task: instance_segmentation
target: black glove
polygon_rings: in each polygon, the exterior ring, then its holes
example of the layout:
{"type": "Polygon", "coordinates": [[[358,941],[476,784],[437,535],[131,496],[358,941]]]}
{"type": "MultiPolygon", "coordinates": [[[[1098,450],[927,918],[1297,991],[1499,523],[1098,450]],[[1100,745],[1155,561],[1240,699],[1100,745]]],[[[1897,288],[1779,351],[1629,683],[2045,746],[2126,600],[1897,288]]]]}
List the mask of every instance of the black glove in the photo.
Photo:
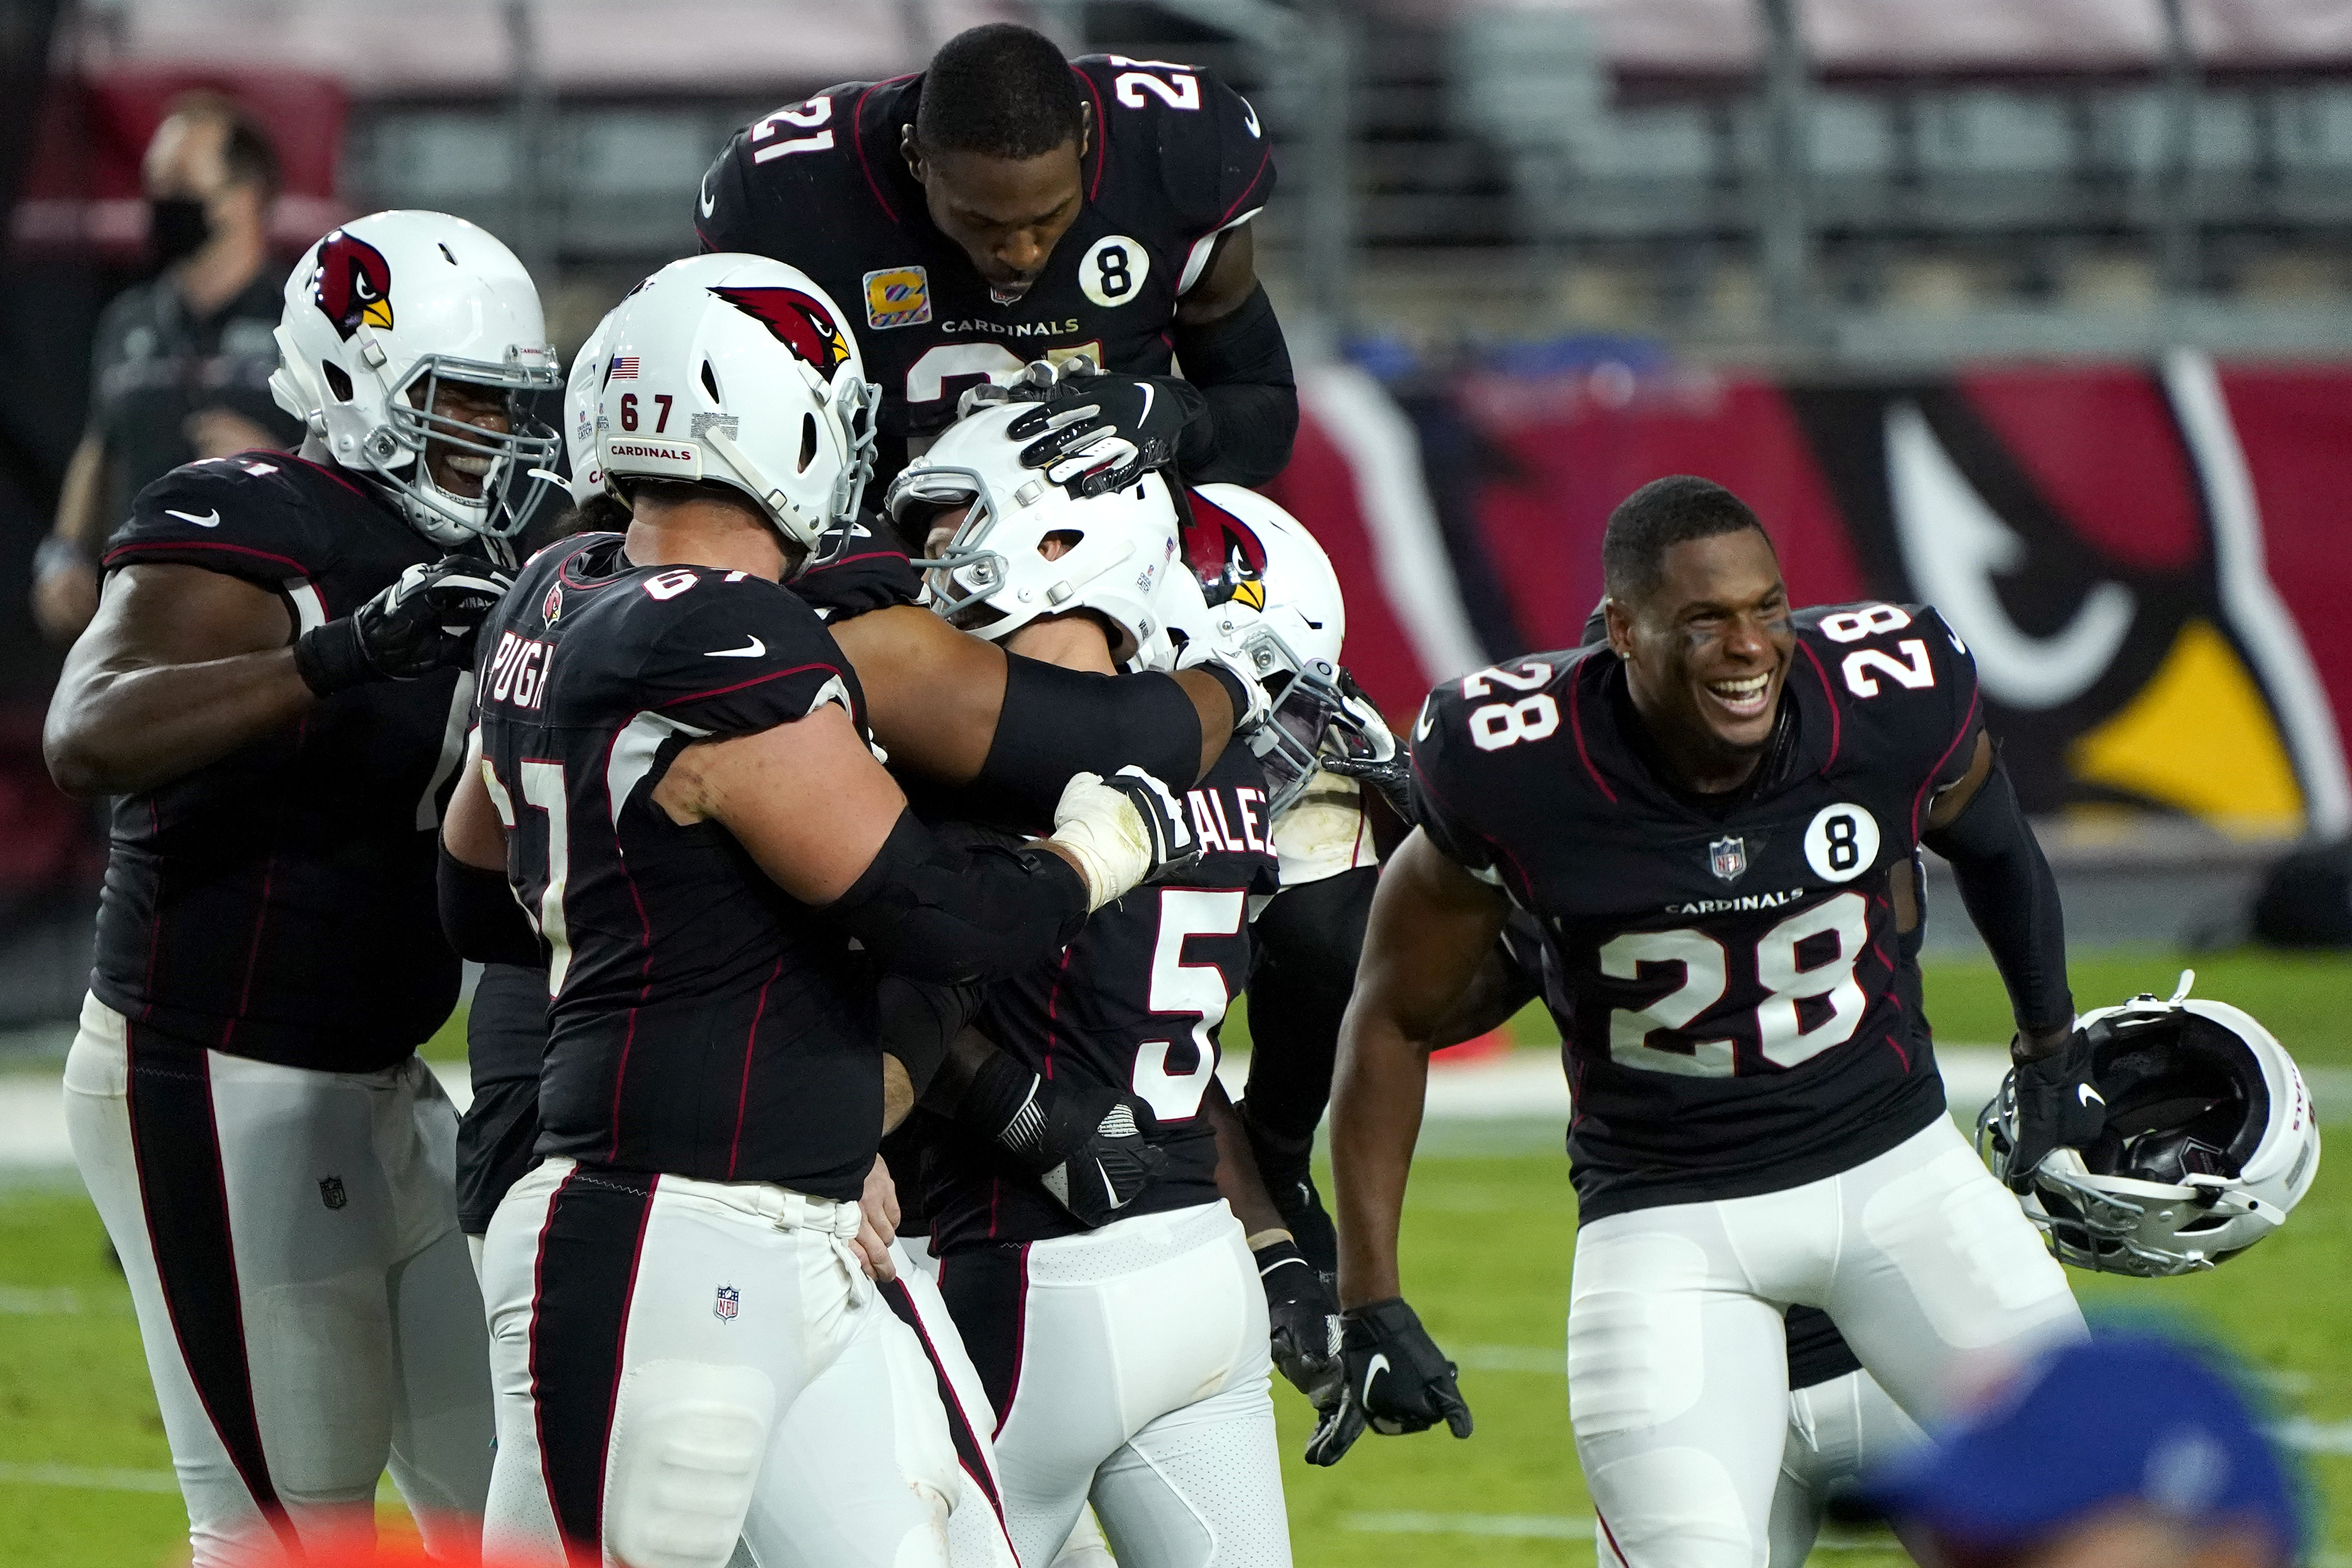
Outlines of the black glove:
{"type": "Polygon", "coordinates": [[[1076,1219],[1091,1228],[1108,1222],[1144,1192],[1166,1168],[1166,1155],[1148,1142],[1155,1124],[1147,1105],[1108,1090],[1050,1082],[1002,1054],[979,1070],[957,1113],[957,1120],[983,1133],[1076,1219]]]}
{"type": "Polygon", "coordinates": [[[2016,1110],[2016,1140],[2007,1165],[2008,1184],[2021,1194],[2030,1189],[2033,1172],[2042,1160],[2059,1147],[2079,1148],[2094,1141],[2105,1127],[2105,1103],[2091,1076],[2094,1050],[2104,1039],[2112,1020],[2102,1019],[2090,1030],[2075,1030],[2063,1046],[2047,1055],[2017,1063],[2013,1073],[2016,1110]]]}
{"type": "Polygon", "coordinates": [[[1272,1358],[1278,1372],[1324,1413],[1340,1402],[1342,1321],[1330,1288],[1288,1237],[1253,1249],[1268,1304],[1272,1358]]]}
{"type": "Polygon", "coordinates": [[[1205,847],[1192,830],[1183,799],[1157,777],[1132,763],[1100,779],[1103,785],[1127,796],[1151,838],[1151,868],[1143,879],[1148,883],[1191,869],[1202,860],[1205,847]]]}
{"type": "Polygon", "coordinates": [[[478,627],[512,582],[510,576],[488,561],[470,556],[453,556],[407,568],[394,582],[347,616],[302,632],[294,644],[297,670],[316,695],[325,697],[350,687],[376,681],[417,679],[446,668],[471,664],[478,627]]]}
{"type": "Polygon", "coordinates": [[[1376,706],[1343,666],[1337,677],[1343,706],[1337,722],[1349,737],[1338,755],[1327,755],[1320,759],[1324,771],[1355,779],[1379,791],[1405,827],[1416,825],[1411,793],[1411,758],[1389,729],[1376,706]]]}
{"type": "Polygon", "coordinates": [[[1341,1355],[1344,1380],[1343,1398],[1325,1415],[1305,1452],[1308,1462],[1325,1467],[1338,1463],[1367,1426],[1385,1436],[1423,1431],[1443,1420],[1458,1439],[1469,1437],[1473,1429],[1472,1416],[1456,1386],[1455,1364],[1444,1359],[1402,1298],[1391,1298],[1345,1313],[1341,1355]]]}
{"type": "Polygon", "coordinates": [[[1006,435],[1020,441],[1034,437],[1020,455],[1024,466],[1045,469],[1048,480],[1080,498],[1133,485],[1144,473],[1171,462],[1186,426],[1208,410],[1201,392],[1178,376],[1139,377],[1111,372],[1067,376],[1046,401],[1006,426],[1006,435]]]}

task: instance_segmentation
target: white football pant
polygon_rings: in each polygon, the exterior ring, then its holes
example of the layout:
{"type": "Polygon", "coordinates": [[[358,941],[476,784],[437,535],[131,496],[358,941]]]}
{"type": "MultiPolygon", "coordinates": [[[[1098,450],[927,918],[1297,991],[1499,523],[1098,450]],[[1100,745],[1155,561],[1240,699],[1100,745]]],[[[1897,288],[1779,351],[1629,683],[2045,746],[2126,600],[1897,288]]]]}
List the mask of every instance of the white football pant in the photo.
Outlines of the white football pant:
{"type": "MultiPolygon", "coordinates": [[[[1790,1393],[1786,1443],[1770,1510],[1769,1568],[1803,1568],[1817,1539],[1830,1490],[1926,1439],[1921,1430],[1864,1371],[1858,1371],[1790,1393]]],[[[1626,1568],[1604,1536],[1595,1542],[1599,1568],[1626,1568]]]]}
{"type": "Polygon", "coordinates": [[[1579,1232],[1569,1318],[1569,1395],[1578,1451],[1596,1511],[1596,1542],[1631,1568],[1765,1568],[1769,1557],[1771,1509],[1790,1424],[1783,1309],[1793,1302],[1828,1311],[1862,1364],[1906,1412],[1924,1425],[1942,1411],[1964,1359],[2009,1362],[2086,1332],[2063,1274],[2011,1193],[1993,1178],[1947,1117],[1893,1149],[1846,1172],[1789,1189],[1740,1198],[1651,1207],[1593,1220],[1579,1232]]]}
{"type": "MultiPolygon", "coordinates": [[[[777,1489],[758,1503],[789,1525],[782,1555],[760,1558],[757,1568],[891,1568],[896,1555],[875,1555],[877,1543],[891,1538],[888,1530],[846,1532],[839,1527],[844,1520],[866,1521],[877,1513],[908,1514],[912,1497],[893,1453],[866,1451],[862,1441],[888,1432],[861,1417],[862,1406],[873,1396],[868,1358],[845,1356],[815,1379],[789,1409],[775,1436],[777,1489]]],[[[1001,1491],[989,1435],[994,1421],[988,1399],[930,1273],[915,1261],[922,1237],[893,1243],[898,1280],[880,1288],[887,1304],[912,1332],[928,1361],[919,1371],[908,1364],[902,1377],[932,1376],[959,1455],[958,1488],[949,1500],[948,1555],[954,1568],[1017,1568],[1000,1508],[1001,1491]]],[[[896,1336],[874,1336],[902,1355],[906,1342],[896,1336]]]]}
{"type": "Polygon", "coordinates": [[[77,1164],[123,1265],[189,1521],[194,1564],[205,1568],[283,1562],[300,1536],[372,1528],[376,1487],[387,1466],[436,1554],[471,1557],[490,1477],[492,1412],[481,1301],[455,1216],[455,1112],[428,1069],[415,1059],[374,1073],[340,1074],[268,1064],[163,1039],[90,997],[64,1074],[68,1127],[77,1164]]]}
{"type": "Polygon", "coordinates": [[[1831,1489],[1853,1479],[1926,1440],[1921,1428],[1865,1371],[1857,1371],[1790,1393],[1790,1418],[1780,1470],[1769,1513],[1770,1568],[1802,1568],[1816,1541],[1831,1489]]]}
{"type": "Polygon", "coordinates": [[[1000,1249],[965,1249],[943,1260],[940,1287],[999,1404],[995,1447],[1007,1523],[1021,1561],[1044,1568],[1065,1548],[1089,1497],[1120,1568],[1286,1568],[1291,1561],[1269,1385],[1268,1322],[1264,1293],[1240,1224],[1223,1202],[1118,1220],[1090,1232],[1000,1249]]]}
{"type": "Polygon", "coordinates": [[[519,1181],[499,1207],[486,1238],[484,1266],[499,1433],[484,1542],[522,1563],[562,1563],[567,1541],[630,1568],[723,1568],[740,1537],[761,1565],[800,1561],[948,1568],[950,1508],[964,1475],[933,1368],[916,1333],[865,1273],[850,1244],[858,1226],[857,1207],[756,1183],[724,1184],[588,1166],[551,1157],[519,1181]],[[827,1375],[835,1375],[836,1441],[868,1462],[856,1495],[816,1494],[793,1472],[804,1446],[778,1440],[787,1412],[827,1375]]]}

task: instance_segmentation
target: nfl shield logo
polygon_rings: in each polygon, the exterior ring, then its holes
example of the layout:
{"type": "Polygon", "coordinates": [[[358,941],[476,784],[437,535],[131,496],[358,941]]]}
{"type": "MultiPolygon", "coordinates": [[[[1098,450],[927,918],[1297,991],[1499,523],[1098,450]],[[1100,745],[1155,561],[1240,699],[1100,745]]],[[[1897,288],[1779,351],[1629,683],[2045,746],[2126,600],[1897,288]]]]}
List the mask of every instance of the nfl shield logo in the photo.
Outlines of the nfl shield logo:
{"type": "Polygon", "coordinates": [[[1727,883],[1736,883],[1748,868],[1743,838],[1727,837],[1712,841],[1709,846],[1710,869],[1717,878],[1727,883]]]}
{"type": "Polygon", "coordinates": [[[717,1288],[713,1310],[715,1317],[722,1321],[731,1321],[738,1317],[740,1307],[740,1293],[737,1288],[726,1284],[717,1288]]]}
{"type": "Polygon", "coordinates": [[[329,1210],[339,1210],[346,1206],[348,1199],[344,1184],[340,1176],[331,1176],[320,1180],[319,1186],[323,1204],[329,1210]]]}

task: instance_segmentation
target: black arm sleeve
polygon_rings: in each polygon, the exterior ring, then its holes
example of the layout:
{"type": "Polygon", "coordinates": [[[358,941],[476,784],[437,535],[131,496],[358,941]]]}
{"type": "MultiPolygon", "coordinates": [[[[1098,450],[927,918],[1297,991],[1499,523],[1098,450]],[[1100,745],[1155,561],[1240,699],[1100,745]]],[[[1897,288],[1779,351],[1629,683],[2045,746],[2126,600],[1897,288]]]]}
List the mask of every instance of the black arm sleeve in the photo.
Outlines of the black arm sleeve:
{"type": "Polygon", "coordinates": [[[1298,400],[1287,346],[1267,294],[1262,283],[1236,310],[1200,326],[1175,325],[1171,340],[1185,378],[1205,396],[1208,409],[1186,426],[1178,451],[1178,468],[1189,483],[1229,482],[1247,486],[1261,485],[1281,472],[1289,460],[1299,420],[1298,400]]]}
{"type": "Polygon", "coordinates": [[[887,970],[917,980],[959,987],[1000,978],[1066,946],[1087,916],[1089,894],[1076,869],[1048,851],[987,844],[955,845],[940,842],[910,811],[903,811],[867,869],[827,911],[887,970]]]}
{"type": "Polygon", "coordinates": [[[1178,789],[1190,785],[1199,772],[1202,737],[1198,710],[1181,685],[1167,674],[1150,673],[1114,676],[1069,669],[1009,654],[1006,686],[991,749],[975,782],[992,815],[1013,821],[1048,821],[1071,774],[1083,770],[1106,775],[1136,764],[1178,789]]]}
{"type": "Polygon", "coordinates": [[[907,1071],[917,1102],[922,1099],[943,1064],[950,1042],[978,1018],[984,992],[982,987],[929,984],[894,974],[884,977],[877,988],[883,1051],[898,1059],[907,1071]]]}
{"type": "Polygon", "coordinates": [[[2020,1031],[2030,1033],[2063,1027],[2075,1016],[2066,976],[2063,913],[2055,879],[2021,808],[2004,767],[1997,758],[1978,792],[1952,823],[1922,835],[1923,842],[1951,863],[1961,898],[2005,982],[2020,1031]]]}
{"type": "Polygon", "coordinates": [[[440,847],[436,881],[439,915],[444,932],[452,947],[463,957],[481,962],[517,965],[545,970],[548,959],[538,935],[515,896],[503,872],[481,870],[457,860],[444,845],[440,847]]]}

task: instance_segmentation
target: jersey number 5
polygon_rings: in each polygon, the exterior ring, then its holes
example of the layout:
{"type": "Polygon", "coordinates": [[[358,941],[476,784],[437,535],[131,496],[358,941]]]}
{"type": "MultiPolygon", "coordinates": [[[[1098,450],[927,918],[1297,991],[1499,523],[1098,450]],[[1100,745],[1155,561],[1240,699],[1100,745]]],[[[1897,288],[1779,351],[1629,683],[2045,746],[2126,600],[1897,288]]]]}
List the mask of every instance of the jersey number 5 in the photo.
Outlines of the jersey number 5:
{"type": "Polygon", "coordinates": [[[1214,964],[1186,964],[1182,958],[1185,941],[1191,936],[1234,936],[1241,930],[1246,895],[1240,890],[1168,889],[1160,892],[1160,912],[1150,971],[1149,1006],[1153,1014],[1192,1015],[1190,1030],[1195,1051],[1194,1066],[1185,1072],[1171,1073],[1168,1063],[1174,1040],[1146,1040],[1138,1049],[1132,1074],[1132,1090],[1161,1122],[1181,1122],[1195,1115],[1216,1067],[1217,1048],[1210,1033],[1222,1020],[1231,999],[1221,970],[1214,964]]]}
{"type": "MultiPolygon", "coordinates": [[[[1865,999],[1853,970],[1868,938],[1865,901],[1850,891],[1801,912],[1774,926],[1756,945],[1756,969],[1766,998],[1752,1013],[1755,1038],[1766,1061],[1789,1069],[1851,1039],[1865,1009],[1865,999]],[[1800,945],[1825,936],[1835,937],[1835,954],[1807,966],[1800,958],[1800,945]],[[1826,1012],[1808,1027],[1800,1015],[1799,1001],[1826,1004],[1826,1012]]],[[[1639,980],[1644,965],[1681,964],[1683,982],[1646,1009],[1612,1009],[1609,1019],[1611,1057],[1622,1066],[1686,1076],[1727,1077],[1735,1073],[1736,1040],[1729,1038],[1692,1041],[1679,1050],[1650,1043],[1654,1032],[1684,1030],[1721,999],[1727,987],[1727,953],[1719,939],[1699,929],[1622,934],[1599,950],[1600,971],[1612,978],[1639,980]]]]}

